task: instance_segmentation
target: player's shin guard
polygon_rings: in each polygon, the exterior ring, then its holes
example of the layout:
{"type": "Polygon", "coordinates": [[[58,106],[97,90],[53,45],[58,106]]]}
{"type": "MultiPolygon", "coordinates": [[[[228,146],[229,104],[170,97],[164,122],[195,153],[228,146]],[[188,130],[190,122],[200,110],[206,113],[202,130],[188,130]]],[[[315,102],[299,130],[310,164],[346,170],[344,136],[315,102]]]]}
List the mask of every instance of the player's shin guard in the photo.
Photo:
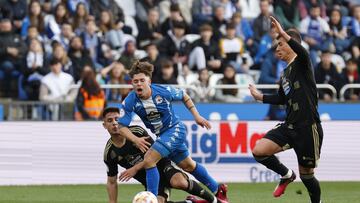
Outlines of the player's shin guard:
{"type": "Polygon", "coordinates": [[[197,163],[196,164],[195,170],[190,173],[196,178],[196,179],[202,183],[207,187],[209,188],[211,192],[216,193],[218,188],[218,183],[209,175],[207,171],[201,164],[197,163]]]}
{"type": "Polygon", "coordinates": [[[254,153],[253,155],[256,161],[262,164],[268,168],[281,175],[281,176],[285,176],[288,173],[289,169],[282,164],[274,155],[268,156],[256,156],[254,153]]]}
{"type": "Polygon", "coordinates": [[[158,195],[158,190],[160,177],[159,174],[157,167],[156,166],[151,168],[146,169],[146,178],[147,190],[151,192],[156,196],[158,195]]]}
{"type": "Polygon", "coordinates": [[[300,174],[300,177],[303,183],[307,189],[312,203],[320,203],[321,197],[321,191],[319,182],[314,176],[314,174],[300,174]]]}
{"type": "Polygon", "coordinates": [[[203,188],[196,182],[192,180],[188,180],[188,187],[186,191],[191,194],[199,197],[211,203],[214,201],[215,197],[215,196],[203,188]]]}

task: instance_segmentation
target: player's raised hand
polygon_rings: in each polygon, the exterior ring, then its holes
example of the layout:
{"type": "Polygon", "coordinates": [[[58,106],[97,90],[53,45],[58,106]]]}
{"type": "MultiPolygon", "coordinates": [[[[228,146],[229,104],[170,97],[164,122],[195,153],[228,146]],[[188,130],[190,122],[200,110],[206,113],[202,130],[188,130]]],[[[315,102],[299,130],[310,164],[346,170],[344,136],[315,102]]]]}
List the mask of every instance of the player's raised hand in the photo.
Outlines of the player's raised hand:
{"type": "Polygon", "coordinates": [[[138,148],[144,153],[148,150],[151,145],[151,143],[147,141],[148,137],[140,137],[136,139],[135,144],[137,148],[138,148]]]}
{"type": "Polygon", "coordinates": [[[255,86],[256,85],[250,84],[249,85],[249,89],[251,94],[254,98],[254,99],[259,101],[263,101],[263,94],[259,92],[255,86]]]}
{"type": "Polygon", "coordinates": [[[210,125],[209,121],[208,121],[204,118],[202,116],[199,116],[195,117],[195,122],[199,125],[204,128],[205,127],[207,129],[211,129],[211,125],[210,125]]]}
{"type": "Polygon", "coordinates": [[[274,31],[280,35],[281,35],[285,32],[282,27],[280,23],[274,18],[276,17],[270,16],[271,23],[271,27],[275,30],[274,31]]]}
{"type": "Polygon", "coordinates": [[[119,181],[123,182],[127,182],[128,181],[133,177],[136,175],[137,171],[133,166],[132,168],[130,168],[122,172],[119,177],[119,181]]]}

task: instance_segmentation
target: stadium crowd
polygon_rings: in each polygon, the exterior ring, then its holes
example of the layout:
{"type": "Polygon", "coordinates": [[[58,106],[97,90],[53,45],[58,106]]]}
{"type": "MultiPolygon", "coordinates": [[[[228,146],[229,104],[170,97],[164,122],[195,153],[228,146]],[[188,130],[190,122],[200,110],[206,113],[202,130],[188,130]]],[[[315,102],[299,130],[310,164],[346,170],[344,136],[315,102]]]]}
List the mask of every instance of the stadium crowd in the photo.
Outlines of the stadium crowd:
{"type": "MultiPolygon", "coordinates": [[[[125,0],[0,0],[0,97],[36,101],[75,101],[88,107],[107,101],[121,101],[128,93],[128,89],[101,89],[98,84],[130,84],[128,72],[135,60],[147,60],[155,66],[152,82],[166,84],[193,85],[197,91],[189,89],[189,93],[196,102],[220,101],[225,102],[242,102],[251,99],[247,89],[212,89],[212,85],[253,83],[262,84],[277,84],[282,71],[285,67],[285,63],[277,58],[273,50],[275,45],[270,27],[269,15],[274,15],[286,29],[297,28],[302,34],[304,45],[309,51],[315,70],[316,83],[331,84],[338,92],[345,84],[360,83],[360,1],[356,0],[125,0]],[[78,92],[69,87],[77,83],[82,84],[78,92]],[[90,96],[96,97],[88,102],[90,96]]],[[[350,90],[344,97],[349,100],[359,101],[360,91],[350,90]]],[[[333,96],[331,91],[320,90],[320,99],[330,101],[333,96]]],[[[87,112],[79,105],[80,118],[99,114],[87,112]]]]}

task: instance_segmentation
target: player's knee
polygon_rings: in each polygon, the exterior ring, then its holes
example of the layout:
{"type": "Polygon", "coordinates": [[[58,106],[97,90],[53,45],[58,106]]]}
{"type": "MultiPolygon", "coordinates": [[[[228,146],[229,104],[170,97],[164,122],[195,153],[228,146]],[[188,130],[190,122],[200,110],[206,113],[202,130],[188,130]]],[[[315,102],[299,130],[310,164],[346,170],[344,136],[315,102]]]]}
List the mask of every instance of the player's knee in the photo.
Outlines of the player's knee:
{"type": "Polygon", "coordinates": [[[256,144],[252,151],[252,153],[255,159],[257,158],[255,157],[261,157],[268,156],[262,148],[261,146],[257,145],[256,144]]]}
{"type": "Polygon", "coordinates": [[[180,174],[182,173],[177,173],[171,178],[170,183],[172,187],[173,188],[177,189],[186,190],[188,186],[188,182],[186,178],[182,175],[180,174]]]}
{"type": "Polygon", "coordinates": [[[310,168],[299,166],[299,172],[300,176],[303,175],[313,175],[314,173],[314,168],[310,168]]]}
{"type": "Polygon", "coordinates": [[[182,169],[185,171],[190,173],[194,171],[196,167],[196,164],[188,163],[190,164],[183,165],[182,169]]]}

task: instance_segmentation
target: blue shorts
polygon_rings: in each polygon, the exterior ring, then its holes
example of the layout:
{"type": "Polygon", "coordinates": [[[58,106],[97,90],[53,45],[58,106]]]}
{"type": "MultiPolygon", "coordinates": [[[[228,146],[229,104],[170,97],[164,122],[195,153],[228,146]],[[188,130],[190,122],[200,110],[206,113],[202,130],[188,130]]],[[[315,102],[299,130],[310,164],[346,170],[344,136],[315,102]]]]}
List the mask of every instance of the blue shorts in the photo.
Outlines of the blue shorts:
{"type": "Polygon", "coordinates": [[[185,127],[183,123],[178,123],[178,124],[168,129],[164,132],[160,134],[160,135],[152,146],[152,149],[157,150],[155,151],[159,152],[162,157],[167,157],[177,164],[179,163],[189,156],[188,148],[187,147],[185,141],[186,143],[186,138],[187,132],[185,127]]]}

